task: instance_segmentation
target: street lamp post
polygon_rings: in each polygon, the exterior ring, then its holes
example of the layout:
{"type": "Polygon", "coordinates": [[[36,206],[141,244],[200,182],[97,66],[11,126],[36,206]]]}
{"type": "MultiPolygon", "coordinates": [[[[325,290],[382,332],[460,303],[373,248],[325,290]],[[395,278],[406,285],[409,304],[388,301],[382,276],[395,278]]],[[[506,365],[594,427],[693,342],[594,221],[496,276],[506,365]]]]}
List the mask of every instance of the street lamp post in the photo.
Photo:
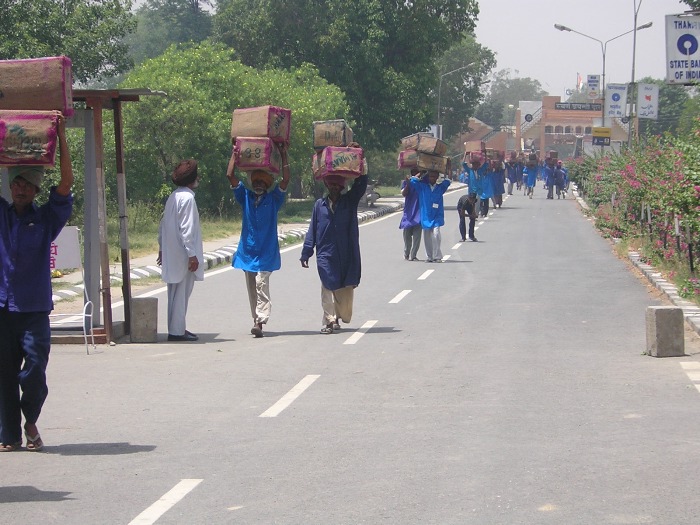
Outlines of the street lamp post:
{"type": "Polygon", "coordinates": [[[440,78],[438,92],[437,115],[436,131],[440,135],[438,138],[442,139],[442,135],[440,127],[440,121],[441,99],[441,91],[442,81],[444,77],[451,74],[465,69],[475,64],[477,62],[474,62],[448,72],[440,75],[440,78]]]}
{"type": "MultiPolygon", "coordinates": [[[[602,115],[602,126],[605,127],[605,76],[607,43],[617,39],[630,33],[635,32],[635,36],[637,30],[645,29],[652,26],[652,22],[649,23],[639,26],[618,35],[605,41],[603,41],[560,24],[554,24],[554,26],[557,30],[571,32],[575,33],[595,41],[599,43],[601,47],[602,57],[602,115]]],[[[635,21],[635,27],[636,25],[636,19],[635,21]]]]}

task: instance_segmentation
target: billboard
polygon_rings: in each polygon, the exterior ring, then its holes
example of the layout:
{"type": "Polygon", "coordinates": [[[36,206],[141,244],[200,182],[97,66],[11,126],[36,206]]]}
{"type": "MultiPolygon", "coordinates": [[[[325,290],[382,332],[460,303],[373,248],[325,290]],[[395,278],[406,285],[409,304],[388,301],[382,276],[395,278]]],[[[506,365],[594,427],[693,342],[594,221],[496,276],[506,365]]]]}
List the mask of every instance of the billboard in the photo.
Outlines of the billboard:
{"type": "Polygon", "coordinates": [[[700,54],[699,50],[700,34],[700,16],[672,15],[666,15],[666,58],[667,72],[666,83],[671,84],[688,84],[700,81],[700,54]]]}

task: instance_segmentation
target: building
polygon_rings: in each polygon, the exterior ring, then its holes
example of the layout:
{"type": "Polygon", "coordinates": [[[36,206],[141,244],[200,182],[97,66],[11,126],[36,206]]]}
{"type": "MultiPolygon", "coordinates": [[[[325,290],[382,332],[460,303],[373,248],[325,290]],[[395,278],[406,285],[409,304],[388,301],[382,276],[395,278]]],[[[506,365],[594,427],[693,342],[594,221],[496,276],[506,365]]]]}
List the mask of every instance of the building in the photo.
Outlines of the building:
{"type": "Polygon", "coordinates": [[[599,99],[591,102],[561,102],[561,96],[546,96],[540,101],[520,101],[515,113],[513,126],[505,126],[495,129],[474,118],[469,121],[469,132],[461,134],[459,138],[460,142],[479,141],[485,142],[487,148],[503,151],[517,151],[538,152],[541,156],[548,151],[557,151],[559,158],[575,157],[585,152],[594,151],[597,146],[593,146],[593,128],[604,127],[610,128],[611,148],[616,149],[628,139],[629,126],[620,119],[607,117],[602,127],[602,100],[599,99]]]}

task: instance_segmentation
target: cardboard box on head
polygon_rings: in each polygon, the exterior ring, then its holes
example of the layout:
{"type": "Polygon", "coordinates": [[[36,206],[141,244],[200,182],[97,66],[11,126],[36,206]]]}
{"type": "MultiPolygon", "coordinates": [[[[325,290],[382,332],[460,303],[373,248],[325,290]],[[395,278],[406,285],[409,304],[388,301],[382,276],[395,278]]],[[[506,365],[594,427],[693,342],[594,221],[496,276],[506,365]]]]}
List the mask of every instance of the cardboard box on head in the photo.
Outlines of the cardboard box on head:
{"type": "Polygon", "coordinates": [[[276,142],[289,142],[291,127],[291,110],[275,106],[267,106],[249,108],[239,108],[234,110],[232,116],[231,137],[234,142],[237,137],[266,137],[276,142]]]}
{"type": "Polygon", "coordinates": [[[416,150],[418,146],[419,141],[421,137],[434,137],[433,133],[427,132],[419,132],[402,138],[401,143],[402,149],[406,150],[411,149],[416,150]]]}
{"type": "Polygon", "coordinates": [[[4,166],[21,165],[30,165],[53,166],[55,162],[55,157],[57,142],[57,134],[58,114],[54,111],[34,111],[0,110],[0,165],[4,166]]]}
{"type": "Polygon", "coordinates": [[[341,119],[336,120],[316,121],[312,122],[313,148],[319,152],[324,148],[329,146],[346,147],[353,142],[353,131],[347,124],[345,120],[341,119]]]}
{"type": "Polygon", "coordinates": [[[71,116],[74,112],[72,97],[72,66],[70,58],[63,56],[31,59],[9,60],[0,60],[0,109],[14,110],[59,111],[66,116],[71,116]]]}
{"type": "Polygon", "coordinates": [[[357,178],[365,173],[364,153],[362,148],[328,146],[320,153],[320,175],[316,179],[320,179],[328,175],[340,175],[349,178],[357,178]]]}
{"type": "Polygon", "coordinates": [[[236,167],[243,171],[247,171],[262,170],[275,176],[280,174],[282,165],[281,155],[279,149],[272,139],[265,137],[238,137],[235,142],[234,149],[236,157],[236,167]]]}

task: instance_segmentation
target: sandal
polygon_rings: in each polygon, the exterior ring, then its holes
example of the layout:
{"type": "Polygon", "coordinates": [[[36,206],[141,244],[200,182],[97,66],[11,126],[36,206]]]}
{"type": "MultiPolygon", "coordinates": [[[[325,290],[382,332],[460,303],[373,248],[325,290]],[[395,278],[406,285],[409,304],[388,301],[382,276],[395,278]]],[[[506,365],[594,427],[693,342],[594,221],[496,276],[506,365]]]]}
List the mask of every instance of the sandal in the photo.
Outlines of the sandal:
{"type": "Polygon", "coordinates": [[[34,438],[30,437],[28,433],[25,432],[25,436],[27,440],[26,450],[31,451],[38,452],[42,450],[44,446],[43,442],[39,433],[38,432],[34,438]]]}
{"type": "Polygon", "coordinates": [[[19,442],[12,444],[8,444],[0,443],[0,452],[10,452],[15,451],[21,448],[22,447],[22,443],[20,440],[19,442]]]}
{"type": "Polygon", "coordinates": [[[333,332],[333,327],[332,323],[330,323],[322,328],[320,331],[321,334],[332,334],[333,332]]]}
{"type": "Polygon", "coordinates": [[[339,323],[339,319],[337,317],[336,319],[332,324],[332,329],[335,331],[340,331],[341,327],[339,323]]]}

